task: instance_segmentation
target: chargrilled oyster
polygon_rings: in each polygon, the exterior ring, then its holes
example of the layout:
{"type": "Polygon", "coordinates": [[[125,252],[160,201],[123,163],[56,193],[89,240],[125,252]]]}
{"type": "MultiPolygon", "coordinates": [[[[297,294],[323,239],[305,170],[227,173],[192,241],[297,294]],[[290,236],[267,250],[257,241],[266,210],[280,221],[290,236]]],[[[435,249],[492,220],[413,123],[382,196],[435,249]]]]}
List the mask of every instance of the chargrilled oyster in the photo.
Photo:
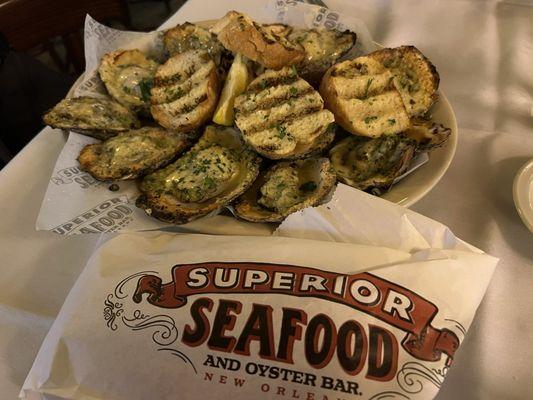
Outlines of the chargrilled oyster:
{"type": "Polygon", "coordinates": [[[236,124],[243,134],[244,139],[260,154],[271,159],[297,159],[321,151],[330,144],[334,137],[334,130],[331,126],[335,119],[331,112],[323,108],[323,101],[318,92],[308,83],[304,79],[299,78],[294,68],[287,67],[278,71],[268,70],[251,82],[245,91],[235,99],[235,110],[236,124]]]}
{"type": "Polygon", "coordinates": [[[412,126],[404,132],[405,135],[417,142],[417,151],[421,152],[425,151],[429,151],[444,145],[451,135],[451,129],[445,127],[441,124],[438,124],[430,120],[419,118],[414,118],[411,120],[412,126]]]}
{"type": "Polygon", "coordinates": [[[292,43],[298,43],[303,46],[305,53],[304,59],[297,65],[297,69],[300,76],[312,84],[319,84],[322,77],[326,71],[355,45],[356,41],[356,34],[350,31],[339,32],[334,30],[327,30],[323,28],[317,29],[300,29],[294,28],[287,38],[292,43]]]}
{"type": "Polygon", "coordinates": [[[172,132],[159,127],[145,127],[122,133],[101,143],[91,144],[84,147],[80,153],[78,160],[82,168],[95,178],[104,181],[133,179],[153,171],[167,164],[190,145],[190,138],[184,134],[172,132]]]}
{"type": "Polygon", "coordinates": [[[374,189],[385,190],[391,186],[395,178],[402,174],[408,167],[415,153],[416,142],[402,135],[390,135],[373,139],[351,136],[342,140],[330,150],[330,158],[338,178],[341,182],[362,190],[370,190],[374,189]]]}
{"type": "Polygon", "coordinates": [[[187,132],[192,131],[204,124],[213,114],[217,103],[220,86],[214,61],[209,57],[208,53],[202,50],[191,50],[172,57],[157,69],[154,80],[154,84],[151,90],[151,113],[155,120],[164,127],[180,132],[187,132]]]}
{"type": "Polygon", "coordinates": [[[234,206],[234,211],[236,215],[243,219],[254,222],[280,222],[288,215],[304,208],[317,205],[332,189],[336,181],[335,173],[328,158],[310,158],[289,162],[281,162],[276,164],[264,173],[262,173],[250,189],[239,198],[234,206]]]}
{"type": "Polygon", "coordinates": [[[299,43],[294,44],[290,42],[283,36],[278,35],[275,31],[265,28],[251,19],[247,15],[234,11],[230,11],[213,26],[210,31],[217,35],[218,39],[224,47],[234,53],[240,53],[246,57],[258,63],[266,68],[277,69],[294,64],[296,64],[302,60],[305,54],[302,47],[299,43]]]}
{"type": "Polygon", "coordinates": [[[238,132],[232,128],[227,128],[208,126],[196,145],[174,163],[145,177],[140,185],[141,195],[137,201],[137,205],[145,210],[147,214],[164,221],[180,224],[186,223],[215,211],[228,204],[246,190],[257,177],[261,160],[256,154],[246,148],[238,132]]]}
{"type": "Polygon", "coordinates": [[[318,86],[322,77],[329,68],[351,49],[352,49],[356,42],[356,34],[348,30],[341,32],[334,30],[328,30],[324,28],[312,29],[295,28],[284,24],[266,24],[261,27],[270,34],[278,38],[282,38],[290,43],[294,46],[301,46],[305,54],[303,58],[299,63],[295,64],[299,75],[301,77],[313,85],[318,86]]]}
{"type": "Polygon", "coordinates": [[[109,99],[84,97],[69,98],[65,99],[60,102],[52,109],[45,114],[43,118],[44,122],[51,127],[70,130],[100,139],[104,140],[125,131],[137,128],[141,125],[136,117],[129,109],[114,101],[109,99]]]}
{"type": "Polygon", "coordinates": [[[147,58],[140,50],[119,50],[103,55],[99,69],[99,74],[109,93],[112,97],[123,105],[137,112],[148,114],[150,102],[150,90],[152,86],[155,72],[159,64],[156,62],[147,58]]]}
{"type": "Polygon", "coordinates": [[[163,36],[163,41],[166,52],[171,56],[183,53],[190,50],[205,50],[217,66],[229,66],[229,53],[218,40],[216,36],[207,30],[197,25],[188,22],[177,25],[173,28],[166,30],[163,36]]]}
{"type": "Polygon", "coordinates": [[[327,71],[322,80],[320,87],[320,92],[324,99],[327,108],[333,112],[338,123],[349,132],[358,135],[376,137],[403,132],[411,126],[410,118],[427,112],[437,97],[436,92],[439,80],[435,68],[417,49],[411,46],[404,46],[393,49],[383,49],[361,57],[336,64],[327,71]]]}

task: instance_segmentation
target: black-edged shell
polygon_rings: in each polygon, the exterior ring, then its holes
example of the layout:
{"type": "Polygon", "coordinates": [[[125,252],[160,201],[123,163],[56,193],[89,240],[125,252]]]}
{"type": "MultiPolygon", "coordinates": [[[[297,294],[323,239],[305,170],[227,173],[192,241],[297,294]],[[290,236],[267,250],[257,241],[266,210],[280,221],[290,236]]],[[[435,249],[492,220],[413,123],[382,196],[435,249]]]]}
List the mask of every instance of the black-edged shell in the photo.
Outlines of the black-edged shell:
{"type": "Polygon", "coordinates": [[[139,187],[142,194],[137,200],[137,205],[145,210],[147,214],[161,220],[178,224],[186,223],[216,211],[229,203],[245,191],[257,177],[261,160],[256,154],[246,148],[237,130],[215,126],[208,126],[196,145],[176,161],[168,166],[145,177],[139,187]]]}
{"type": "Polygon", "coordinates": [[[317,205],[330,193],[336,182],[335,173],[328,158],[308,158],[302,160],[279,162],[261,174],[252,187],[237,200],[233,208],[236,215],[243,219],[254,222],[280,222],[288,215],[304,208],[317,205]]]}
{"type": "Polygon", "coordinates": [[[379,189],[384,190],[391,186],[395,178],[405,172],[414,156],[416,147],[416,142],[402,135],[392,135],[371,139],[362,137],[350,136],[337,143],[330,151],[330,159],[340,181],[353,187],[363,190],[379,189]]]}
{"type": "Polygon", "coordinates": [[[119,50],[106,54],[102,57],[99,69],[99,74],[109,93],[112,97],[123,105],[131,109],[136,112],[148,113],[150,102],[150,90],[152,86],[155,72],[159,64],[153,60],[147,58],[145,54],[139,50],[134,49],[132,50],[119,50]]]}
{"type": "Polygon", "coordinates": [[[80,153],[78,160],[82,169],[86,171],[96,179],[106,181],[133,179],[156,170],[166,165],[187,148],[191,142],[189,137],[184,134],[174,132],[158,127],[144,127],[139,129],[121,133],[103,142],[85,146],[80,153]]]}
{"type": "Polygon", "coordinates": [[[127,108],[117,102],[110,99],[102,98],[83,97],[68,98],[64,99],[44,115],[43,119],[46,124],[52,127],[74,131],[103,140],[116,135],[122,132],[140,127],[140,123],[136,116],[127,108]]]}

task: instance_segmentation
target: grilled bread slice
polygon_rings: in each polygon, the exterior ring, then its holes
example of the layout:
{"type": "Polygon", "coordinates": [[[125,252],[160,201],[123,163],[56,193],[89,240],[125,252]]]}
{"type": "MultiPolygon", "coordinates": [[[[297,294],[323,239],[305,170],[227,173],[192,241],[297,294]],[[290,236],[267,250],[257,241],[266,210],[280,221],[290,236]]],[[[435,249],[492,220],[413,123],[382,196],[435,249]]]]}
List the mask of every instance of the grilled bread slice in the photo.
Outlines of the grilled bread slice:
{"type": "Polygon", "coordinates": [[[324,103],[318,92],[312,88],[310,84],[299,77],[294,68],[286,67],[278,71],[268,70],[251,82],[244,93],[237,97],[235,101],[235,109],[236,125],[241,131],[246,142],[260,154],[271,159],[294,159],[303,157],[321,150],[332,142],[334,134],[330,126],[334,121],[334,117],[331,112],[323,108],[324,103]]]}
{"type": "Polygon", "coordinates": [[[215,33],[225,48],[235,53],[239,53],[252,60],[257,62],[266,68],[277,69],[300,62],[304,57],[305,53],[301,45],[291,43],[282,35],[277,35],[274,30],[266,29],[258,24],[244,14],[234,11],[230,11],[211,28],[211,32],[215,33]]]}
{"type": "Polygon", "coordinates": [[[412,117],[424,115],[438,98],[436,91],[437,91],[440,79],[437,71],[434,65],[414,46],[402,46],[395,48],[387,48],[379,50],[370,54],[369,57],[379,62],[393,74],[395,85],[399,92],[408,113],[412,117]]]}
{"type": "Polygon", "coordinates": [[[410,126],[409,117],[401,96],[394,84],[394,76],[382,64],[368,56],[365,56],[342,62],[331,67],[323,77],[320,87],[320,92],[324,99],[327,108],[334,113],[336,122],[349,132],[358,135],[373,137],[378,137],[384,134],[395,134],[403,131],[410,126]]]}
{"type": "Polygon", "coordinates": [[[436,99],[436,90],[438,86],[438,76],[434,68],[416,48],[403,46],[395,49],[385,49],[351,60],[336,64],[327,71],[322,80],[320,90],[327,107],[335,114],[336,120],[343,128],[354,134],[371,137],[378,137],[385,134],[395,134],[403,131],[411,126],[410,118],[427,112],[436,99]]]}
{"type": "Polygon", "coordinates": [[[212,116],[217,103],[220,86],[215,64],[206,51],[202,50],[191,50],[172,57],[157,69],[154,79],[154,84],[151,90],[151,113],[155,120],[165,128],[179,132],[190,132],[201,126],[212,116]]]}

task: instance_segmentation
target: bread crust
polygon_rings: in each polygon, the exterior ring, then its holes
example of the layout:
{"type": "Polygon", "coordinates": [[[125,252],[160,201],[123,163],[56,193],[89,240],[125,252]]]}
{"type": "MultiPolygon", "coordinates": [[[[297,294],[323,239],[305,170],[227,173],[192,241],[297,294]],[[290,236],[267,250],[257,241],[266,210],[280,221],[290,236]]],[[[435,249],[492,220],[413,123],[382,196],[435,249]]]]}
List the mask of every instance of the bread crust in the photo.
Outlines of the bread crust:
{"type": "Polygon", "coordinates": [[[241,53],[246,57],[270,69],[280,69],[285,66],[296,64],[303,60],[305,53],[301,46],[292,46],[282,38],[272,33],[268,34],[261,26],[255,23],[242,14],[232,11],[222,19],[215,30],[218,34],[218,38],[225,48],[235,53],[241,53]]]}

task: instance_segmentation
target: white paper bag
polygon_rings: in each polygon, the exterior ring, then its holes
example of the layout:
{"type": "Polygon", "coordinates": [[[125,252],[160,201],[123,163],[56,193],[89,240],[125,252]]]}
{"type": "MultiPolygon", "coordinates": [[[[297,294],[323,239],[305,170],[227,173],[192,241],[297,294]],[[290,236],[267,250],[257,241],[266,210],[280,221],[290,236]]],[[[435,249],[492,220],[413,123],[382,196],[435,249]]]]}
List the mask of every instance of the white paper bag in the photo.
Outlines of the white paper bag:
{"type": "Polygon", "coordinates": [[[429,399],[435,396],[470,325],[498,260],[456,239],[446,226],[396,205],[341,185],[329,204],[290,215],[273,237],[178,235],[160,233],[120,235],[99,247],[76,283],[45,340],[20,394],[25,399],[322,399],[429,399]]]}

